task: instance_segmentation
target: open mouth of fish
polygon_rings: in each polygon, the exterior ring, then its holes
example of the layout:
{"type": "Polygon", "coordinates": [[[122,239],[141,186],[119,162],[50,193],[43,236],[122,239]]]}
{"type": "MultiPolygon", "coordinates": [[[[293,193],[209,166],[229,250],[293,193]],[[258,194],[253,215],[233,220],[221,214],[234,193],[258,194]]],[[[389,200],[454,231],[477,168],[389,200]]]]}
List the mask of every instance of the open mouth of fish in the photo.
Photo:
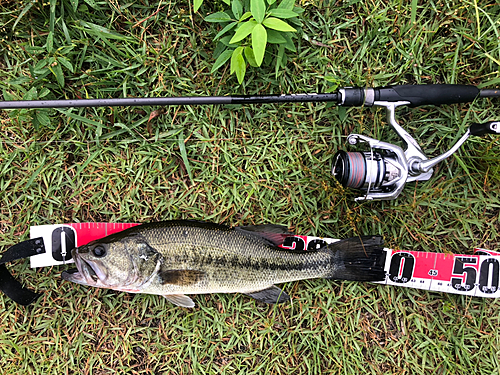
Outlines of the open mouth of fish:
{"type": "Polygon", "coordinates": [[[64,280],[82,284],[91,285],[95,285],[102,284],[101,280],[98,275],[96,271],[91,264],[85,261],[80,258],[75,258],[76,269],[70,269],[61,273],[64,280]]]}

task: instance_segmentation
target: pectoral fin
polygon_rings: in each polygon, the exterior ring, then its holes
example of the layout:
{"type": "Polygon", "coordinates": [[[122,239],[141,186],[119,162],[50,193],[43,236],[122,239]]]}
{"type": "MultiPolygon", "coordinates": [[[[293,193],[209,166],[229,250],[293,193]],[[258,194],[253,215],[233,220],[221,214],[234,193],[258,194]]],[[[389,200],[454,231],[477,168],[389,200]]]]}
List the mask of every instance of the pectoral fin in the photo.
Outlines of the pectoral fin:
{"type": "Polygon", "coordinates": [[[290,297],[283,291],[279,288],[275,286],[268,287],[270,288],[250,293],[244,293],[247,295],[261,302],[270,304],[283,303],[289,301],[290,297]]]}
{"type": "Polygon", "coordinates": [[[185,295],[179,294],[181,295],[164,295],[165,298],[172,303],[178,306],[189,308],[191,308],[195,307],[195,304],[191,298],[185,295]]]}

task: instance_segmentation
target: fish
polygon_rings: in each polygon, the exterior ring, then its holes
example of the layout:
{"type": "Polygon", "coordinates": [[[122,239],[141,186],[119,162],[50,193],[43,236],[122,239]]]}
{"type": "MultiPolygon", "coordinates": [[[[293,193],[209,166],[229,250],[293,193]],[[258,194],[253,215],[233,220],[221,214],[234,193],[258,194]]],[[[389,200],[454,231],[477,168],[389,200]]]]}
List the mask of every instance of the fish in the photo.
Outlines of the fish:
{"type": "Polygon", "coordinates": [[[380,236],[365,236],[341,240],[313,250],[298,250],[279,247],[287,237],[293,236],[285,226],[269,224],[234,227],[202,221],[173,220],[142,224],[91,242],[73,249],[71,253],[77,268],[62,272],[64,280],[84,285],[126,292],[161,295],[176,305],[189,308],[196,306],[188,294],[241,293],[268,304],[289,302],[290,296],[275,285],[298,280],[320,278],[354,281],[380,281],[385,279],[385,254],[380,236]]]}

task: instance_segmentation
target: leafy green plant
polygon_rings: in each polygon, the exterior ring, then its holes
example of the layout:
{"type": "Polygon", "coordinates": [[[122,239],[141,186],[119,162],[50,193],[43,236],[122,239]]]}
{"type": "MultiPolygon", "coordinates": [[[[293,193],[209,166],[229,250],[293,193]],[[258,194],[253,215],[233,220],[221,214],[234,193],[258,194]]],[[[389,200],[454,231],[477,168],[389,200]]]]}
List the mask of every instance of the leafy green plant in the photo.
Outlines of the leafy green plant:
{"type": "Polygon", "coordinates": [[[282,0],[279,4],[273,0],[257,0],[232,0],[231,9],[224,12],[217,12],[206,17],[204,21],[219,23],[222,28],[213,40],[220,40],[214,52],[215,62],[212,68],[212,73],[222,67],[226,62],[230,61],[230,73],[235,74],[240,85],[243,81],[248,64],[253,67],[260,67],[263,63],[269,66],[275,57],[275,67],[277,75],[280,68],[285,66],[287,59],[285,50],[297,52],[290,34],[297,32],[296,27],[301,27],[301,22],[297,18],[303,9],[295,7],[295,0],[282,0]]]}
{"type": "MultiPolygon", "coordinates": [[[[41,46],[33,45],[27,45],[23,46],[23,51],[30,56],[25,65],[30,72],[25,72],[18,77],[5,81],[0,84],[3,88],[2,93],[4,100],[35,100],[50,99],[54,91],[60,90],[66,87],[65,75],[69,75],[74,74],[75,70],[70,60],[74,45],[63,45],[52,30],[48,32],[45,44],[41,46]]],[[[9,111],[9,116],[16,119],[19,123],[24,122],[30,122],[37,131],[41,127],[47,127],[51,125],[50,115],[55,111],[47,109],[20,109],[9,111]]],[[[25,14],[23,10],[20,17],[25,14]]],[[[27,7],[28,10],[32,7],[27,7]]]]}
{"type": "MultiPolygon", "coordinates": [[[[51,122],[50,117],[51,110],[47,109],[38,109],[34,110],[28,109],[11,110],[8,117],[17,119],[18,122],[30,122],[37,131],[41,126],[45,127],[50,126],[51,122]]],[[[12,94],[6,89],[2,90],[2,93],[4,100],[40,100],[46,98],[50,94],[50,90],[43,88],[39,93],[36,87],[32,87],[29,91],[23,93],[22,98],[12,94]]],[[[16,86],[16,81],[10,81],[9,83],[16,86]]]]}

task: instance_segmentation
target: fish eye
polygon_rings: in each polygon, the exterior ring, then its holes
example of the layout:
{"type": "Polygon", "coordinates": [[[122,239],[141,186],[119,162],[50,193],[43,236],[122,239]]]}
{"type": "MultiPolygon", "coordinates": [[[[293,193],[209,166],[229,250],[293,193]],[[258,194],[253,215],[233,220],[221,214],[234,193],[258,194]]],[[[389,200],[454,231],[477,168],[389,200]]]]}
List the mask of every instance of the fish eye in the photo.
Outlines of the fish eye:
{"type": "Polygon", "coordinates": [[[92,251],[93,253],[96,257],[104,257],[102,256],[106,255],[106,250],[103,246],[99,245],[95,247],[94,248],[92,251]]]}

